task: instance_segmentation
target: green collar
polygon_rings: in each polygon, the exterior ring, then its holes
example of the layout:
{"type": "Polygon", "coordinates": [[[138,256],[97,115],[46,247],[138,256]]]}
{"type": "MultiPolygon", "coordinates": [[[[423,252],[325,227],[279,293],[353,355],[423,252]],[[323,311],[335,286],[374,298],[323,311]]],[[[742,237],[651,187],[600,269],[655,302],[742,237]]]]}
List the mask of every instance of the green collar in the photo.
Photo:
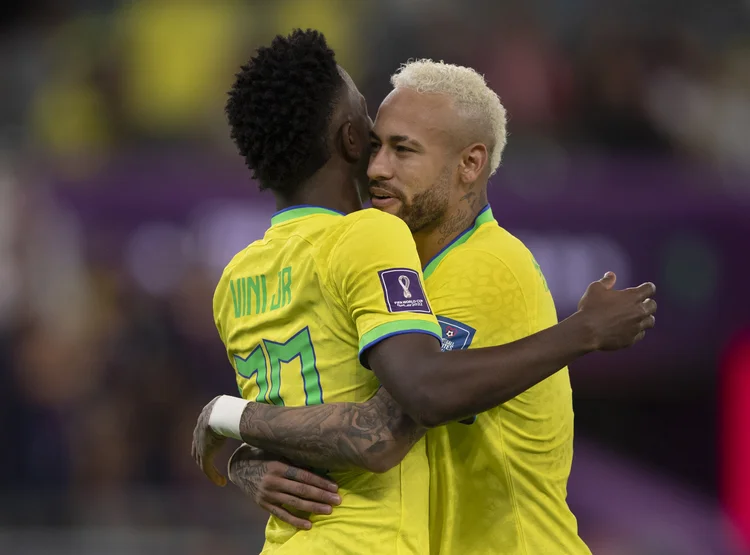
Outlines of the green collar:
{"type": "Polygon", "coordinates": [[[329,209],[323,207],[308,205],[298,205],[296,206],[292,206],[275,213],[271,219],[271,226],[275,225],[294,219],[315,214],[338,215],[344,215],[344,214],[335,210],[329,209]]]}
{"type": "Polygon", "coordinates": [[[455,238],[435,255],[425,266],[423,270],[424,279],[427,279],[434,271],[442,260],[451,250],[467,241],[481,225],[490,222],[495,221],[490,206],[486,205],[479,213],[471,226],[455,238]]]}

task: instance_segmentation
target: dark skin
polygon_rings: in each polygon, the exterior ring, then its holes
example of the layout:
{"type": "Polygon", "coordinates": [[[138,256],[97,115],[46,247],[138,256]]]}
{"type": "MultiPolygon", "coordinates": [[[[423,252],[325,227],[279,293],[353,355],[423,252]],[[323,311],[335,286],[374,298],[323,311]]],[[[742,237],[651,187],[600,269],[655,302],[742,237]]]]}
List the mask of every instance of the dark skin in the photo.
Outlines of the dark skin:
{"type": "MultiPolygon", "coordinates": [[[[614,290],[615,275],[611,274],[590,286],[579,304],[579,311],[556,326],[510,344],[490,348],[442,353],[438,341],[424,334],[406,334],[390,337],[373,346],[367,353],[368,364],[384,386],[366,403],[341,403],[307,407],[279,407],[250,402],[243,414],[240,429],[243,441],[305,466],[335,470],[359,468],[381,473],[398,464],[427,428],[471,416],[506,402],[588,352],[624,348],[641,339],[654,322],[653,283],[621,291],[614,290]]],[[[364,101],[348,77],[333,119],[330,137],[334,147],[330,161],[289,198],[277,198],[278,209],[298,204],[314,204],[350,213],[359,207],[356,191],[362,188],[363,157],[369,160],[370,191],[375,206],[403,218],[412,230],[423,264],[471,224],[485,203],[490,140],[474,141],[443,97],[425,99],[396,91],[382,105],[371,139],[364,101]]],[[[213,456],[225,441],[207,426],[214,399],[202,411],[194,434],[193,457],[210,479],[220,486],[227,481],[213,466],[213,456]]],[[[289,523],[291,514],[282,507],[289,504],[268,497],[264,500],[274,514],[289,523]]],[[[229,471],[234,482],[248,488],[240,476],[245,454],[229,471]]],[[[311,499],[328,504],[318,491],[311,499]]]]}
{"type": "Polygon", "coordinates": [[[366,101],[343,68],[338,68],[343,81],[331,119],[328,142],[335,145],[335,149],[327,163],[305,182],[288,195],[275,194],[277,210],[300,205],[308,205],[321,206],[347,214],[362,209],[362,202],[360,192],[367,189],[368,180],[366,173],[369,160],[369,133],[372,123],[367,111],[366,101]]]}

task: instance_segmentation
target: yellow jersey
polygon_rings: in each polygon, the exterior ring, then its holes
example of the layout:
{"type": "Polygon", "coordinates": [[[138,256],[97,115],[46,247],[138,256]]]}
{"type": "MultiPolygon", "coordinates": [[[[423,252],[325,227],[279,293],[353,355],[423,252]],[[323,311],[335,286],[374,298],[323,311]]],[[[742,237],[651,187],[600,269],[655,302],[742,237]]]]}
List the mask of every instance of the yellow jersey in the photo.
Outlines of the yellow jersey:
{"type": "MultiPolygon", "coordinates": [[[[297,406],[336,402],[362,402],[373,396],[381,385],[373,373],[362,366],[359,354],[388,336],[404,333],[428,333],[440,340],[441,331],[424,292],[419,256],[407,225],[396,217],[371,209],[345,215],[322,208],[305,206],[288,209],[275,214],[265,236],[236,255],[223,272],[213,300],[215,323],[234,369],[243,399],[279,405],[297,406]]],[[[428,517],[429,473],[425,443],[422,439],[398,466],[380,475],[360,470],[330,473],[339,486],[342,503],[331,515],[304,515],[314,523],[311,531],[298,530],[272,516],[268,522],[263,554],[428,554],[428,517]]]]}
{"type": "MultiPolygon", "coordinates": [[[[571,387],[566,368],[504,404],[477,416],[472,423],[453,423],[429,431],[426,436],[430,473],[430,541],[432,555],[578,555],[591,553],[578,536],[576,519],[566,504],[567,484],[573,456],[573,413],[571,387]]],[[[517,239],[498,225],[488,205],[478,216],[474,225],[439,253],[424,269],[425,281],[433,308],[442,328],[442,350],[490,347],[518,340],[557,323],[556,309],[541,270],[528,249],[517,239]]]]}

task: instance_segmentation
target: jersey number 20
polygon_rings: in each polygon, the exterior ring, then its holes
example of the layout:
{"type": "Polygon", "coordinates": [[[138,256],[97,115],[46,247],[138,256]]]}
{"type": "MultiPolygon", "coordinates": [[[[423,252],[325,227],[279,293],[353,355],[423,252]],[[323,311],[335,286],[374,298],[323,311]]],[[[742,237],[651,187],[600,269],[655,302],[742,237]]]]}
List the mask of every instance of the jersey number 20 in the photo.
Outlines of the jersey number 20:
{"type": "Polygon", "coordinates": [[[238,374],[247,379],[255,378],[259,391],[256,401],[283,406],[284,402],[280,394],[281,384],[281,363],[287,363],[299,357],[301,365],[301,371],[305,393],[305,405],[323,404],[323,394],[320,382],[320,376],[317,369],[315,353],[308,328],[306,327],[283,343],[266,340],[256,346],[246,359],[234,354],[238,374]]]}

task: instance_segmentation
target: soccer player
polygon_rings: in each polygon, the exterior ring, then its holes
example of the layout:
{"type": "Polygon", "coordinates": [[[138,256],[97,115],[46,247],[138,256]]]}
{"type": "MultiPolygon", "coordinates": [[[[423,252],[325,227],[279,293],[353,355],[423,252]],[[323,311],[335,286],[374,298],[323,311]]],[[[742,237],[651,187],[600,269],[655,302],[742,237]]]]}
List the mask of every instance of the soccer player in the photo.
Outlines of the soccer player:
{"type": "MultiPolygon", "coordinates": [[[[483,347],[510,343],[558,323],[548,285],[532,255],[522,243],[498,225],[487,202],[487,180],[497,170],[506,141],[506,113],[497,95],[487,86],[482,76],[469,68],[423,60],[405,64],[392,78],[393,90],[379,108],[373,134],[373,155],[369,168],[373,206],[403,218],[412,232],[422,261],[427,292],[442,329],[443,350],[483,347]],[[465,167],[473,162],[479,168],[467,179],[465,167]]],[[[565,500],[573,453],[573,410],[569,376],[566,368],[505,403],[480,415],[473,425],[450,424],[428,431],[427,443],[431,482],[430,503],[431,552],[437,554],[590,554],[577,533],[577,523],[565,500]]]]}
{"type": "MultiPolygon", "coordinates": [[[[293,516],[282,507],[272,506],[264,553],[427,553],[428,473],[424,429],[468,418],[516,397],[588,351],[629,346],[653,325],[653,285],[615,292],[611,275],[589,287],[576,314],[563,322],[508,345],[440,353],[441,330],[421,285],[420,259],[407,225],[400,219],[378,210],[362,210],[356,189],[362,185],[369,156],[369,122],[364,101],[318,33],[297,31],[287,38],[277,37],[269,48],[262,48],[238,75],[227,106],[233,139],[263,188],[273,191],[279,210],[264,238],[239,253],[225,269],[214,298],[215,318],[245,400],[223,396],[213,400],[201,413],[194,435],[193,456],[211,479],[222,486],[225,482],[213,466],[212,457],[226,436],[240,438],[309,466],[331,470],[343,501],[332,515],[311,516],[312,530],[303,534],[284,522],[293,516]]],[[[461,152],[457,173],[463,186],[482,190],[489,174],[492,137],[461,152]]],[[[382,179],[376,197],[410,195],[396,180],[382,179]]],[[[308,510],[303,500],[288,495],[287,506],[308,510]]],[[[488,286],[486,294],[505,294],[503,282],[488,286]]],[[[488,327],[508,316],[492,313],[483,322],[488,327]]],[[[401,202],[419,216],[424,206],[401,202]]],[[[544,307],[544,301],[535,296],[528,300],[544,307]]],[[[393,143],[394,157],[405,151],[393,143]]]]}

